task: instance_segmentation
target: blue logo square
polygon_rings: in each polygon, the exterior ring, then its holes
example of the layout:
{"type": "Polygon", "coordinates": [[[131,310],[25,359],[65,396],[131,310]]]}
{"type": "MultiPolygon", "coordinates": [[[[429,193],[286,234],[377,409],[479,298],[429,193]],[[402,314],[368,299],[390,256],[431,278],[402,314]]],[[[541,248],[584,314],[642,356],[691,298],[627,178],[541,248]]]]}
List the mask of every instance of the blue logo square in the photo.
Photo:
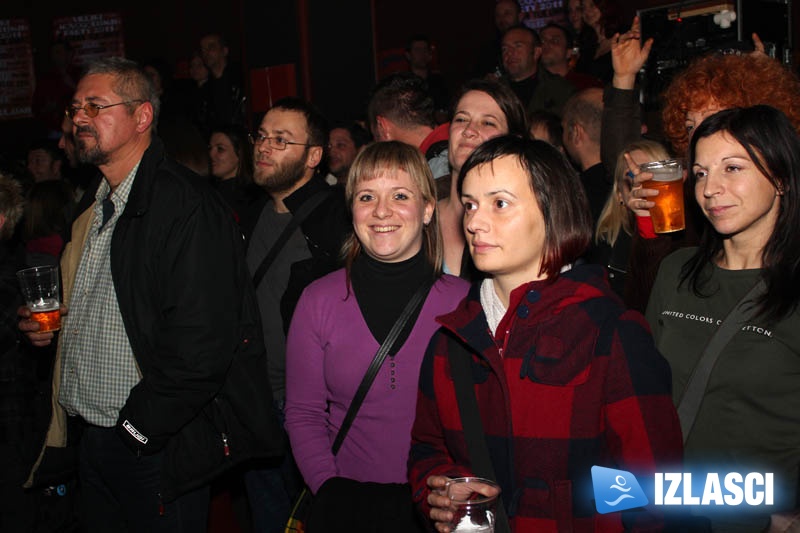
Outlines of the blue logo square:
{"type": "Polygon", "coordinates": [[[597,512],[601,514],[622,511],[647,505],[649,502],[634,475],[626,471],[597,466],[593,466],[591,470],[593,487],[597,512]]]}

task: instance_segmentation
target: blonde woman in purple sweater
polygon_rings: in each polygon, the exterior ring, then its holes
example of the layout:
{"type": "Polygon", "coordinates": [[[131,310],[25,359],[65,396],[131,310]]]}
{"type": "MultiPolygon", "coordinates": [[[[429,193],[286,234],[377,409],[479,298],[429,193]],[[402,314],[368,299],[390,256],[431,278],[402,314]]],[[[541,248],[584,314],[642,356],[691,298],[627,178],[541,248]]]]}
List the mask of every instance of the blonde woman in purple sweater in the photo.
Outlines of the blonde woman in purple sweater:
{"type": "Polygon", "coordinates": [[[468,282],[442,273],[442,247],[436,212],[436,196],[433,178],[423,156],[414,148],[398,142],[372,143],[354,161],[346,183],[346,198],[352,210],[354,232],[344,246],[345,267],[314,282],[305,290],[297,306],[287,339],[287,378],[286,426],[296,460],[305,480],[316,497],[308,531],[352,531],[411,532],[424,530],[413,508],[406,467],[410,446],[410,431],[414,418],[420,365],[431,336],[438,327],[434,318],[452,310],[467,293],[468,282]],[[337,455],[330,450],[355,393],[378,348],[418,287],[433,284],[417,316],[409,320],[375,379],[337,455]]]}

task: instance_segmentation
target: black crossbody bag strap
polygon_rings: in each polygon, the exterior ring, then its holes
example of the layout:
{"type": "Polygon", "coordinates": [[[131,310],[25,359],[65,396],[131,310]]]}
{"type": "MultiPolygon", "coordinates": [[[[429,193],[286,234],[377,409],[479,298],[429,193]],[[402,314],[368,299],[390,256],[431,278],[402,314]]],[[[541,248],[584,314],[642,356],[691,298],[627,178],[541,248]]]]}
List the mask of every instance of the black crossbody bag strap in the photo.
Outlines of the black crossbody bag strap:
{"type": "Polygon", "coordinates": [[[402,331],[409,320],[416,317],[430,290],[432,284],[426,283],[419,287],[405,307],[403,311],[396,321],[376,353],[361,382],[349,406],[348,410],[332,447],[332,454],[337,454],[353,422],[362,403],[385,359],[402,331]]]}
{"type": "Polygon", "coordinates": [[[332,189],[325,189],[317,192],[307,200],[300,207],[293,215],[290,221],[278,237],[267,253],[253,276],[253,282],[255,289],[260,284],[269,268],[274,261],[281,250],[294,232],[308,217],[313,211],[317,207],[331,194],[332,189]]]}
{"type": "MultiPolygon", "coordinates": [[[[472,356],[458,340],[448,334],[448,356],[461,420],[473,474],[493,481],[497,480],[485,438],[485,434],[475,394],[470,365],[472,356]]],[[[498,499],[495,529],[496,533],[510,533],[511,529],[502,499],[502,493],[498,499]]]]}
{"type": "Polygon", "coordinates": [[[753,306],[745,308],[744,304],[748,301],[753,301],[766,291],[766,282],[762,279],[740,300],[736,304],[726,317],[706,346],[703,353],[694,368],[677,408],[678,415],[683,435],[683,442],[687,441],[702,403],[705,392],[714,366],[724,348],[741,328],[743,323],[752,318],[754,312],[753,306]]]}

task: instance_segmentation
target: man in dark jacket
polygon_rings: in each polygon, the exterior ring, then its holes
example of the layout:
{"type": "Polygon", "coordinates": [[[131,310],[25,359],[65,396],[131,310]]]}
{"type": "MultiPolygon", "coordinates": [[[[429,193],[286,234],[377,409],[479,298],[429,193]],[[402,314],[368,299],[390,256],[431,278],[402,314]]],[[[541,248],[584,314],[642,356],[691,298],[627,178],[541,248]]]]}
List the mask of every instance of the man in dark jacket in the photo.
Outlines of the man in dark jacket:
{"type": "Polygon", "coordinates": [[[227,124],[244,124],[245,118],[243,80],[241,65],[230,60],[228,44],[221,34],[212,33],[202,37],[200,41],[200,49],[203,61],[209,73],[208,80],[203,86],[201,91],[205,102],[205,128],[211,128],[227,124]]]}
{"type": "MultiPolygon", "coordinates": [[[[43,455],[35,467],[46,461],[48,451],[70,445],[65,430],[70,421],[83,429],[78,452],[84,529],[88,531],[205,531],[210,480],[231,465],[250,457],[281,454],[282,441],[272,410],[265,355],[254,294],[244,260],[240,235],[232,216],[208,184],[166,156],[161,142],[152,134],[160,103],[146,74],[134,63],[118,57],[94,62],[79,83],[67,113],[71,119],[80,162],[96,165],[104,176],[94,194],[95,203],[74,221],[72,238],[61,261],[64,300],[70,308],[63,321],[56,364],[53,415],[43,455]]],[[[36,322],[26,318],[19,323],[35,346],[50,344],[52,333],[39,333],[36,322]]],[[[36,483],[36,469],[28,483],[36,483]]]]}
{"type": "MultiPolygon", "coordinates": [[[[252,227],[248,240],[247,263],[256,281],[256,289],[269,361],[269,372],[275,404],[282,418],[285,395],[285,337],[296,303],[307,284],[339,267],[340,247],[351,229],[342,186],[329,187],[318,171],[327,139],[327,125],[321,114],[309,104],[296,98],[287,98],[279,101],[267,112],[257,130],[250,136],[254,147],[254,182],[267,193],[267,199],[255,208],[251,216],[245,216],[245,228],[252,227]],[[288,226],[290,228],[282,245],[275,245],[288,226]],[[289,226],[302,220],[294,230],[289,226]]],[[[283,531],[293,499],[301,485],[301,479],[288,453],[287,458],[281,465],[272,462],[247,473],[245,477],[253,515],[254,529],[261,532],[283,531]]]]}
{"type": "Polygon", "coordinates": [[[544,68],[539,68],[539,60],[542,54],[542,46],[540,38],[536,32],[526,26],[521,25],[512,27],[505,32],[502,39],[502,62],[506,75],[504,79],[519,98],[529,113],[542,110],[554,113],[560,116],[563,107],[566,101],[575,91],[574,86],[560,76],[551,73],[544,68]]]}

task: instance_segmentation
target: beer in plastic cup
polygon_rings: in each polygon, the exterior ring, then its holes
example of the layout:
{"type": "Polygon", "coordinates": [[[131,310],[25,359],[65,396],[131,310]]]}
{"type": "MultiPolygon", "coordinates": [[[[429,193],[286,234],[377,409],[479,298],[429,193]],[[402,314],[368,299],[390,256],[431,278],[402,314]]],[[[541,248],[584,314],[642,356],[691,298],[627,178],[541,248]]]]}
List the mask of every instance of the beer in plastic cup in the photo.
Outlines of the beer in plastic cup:
{"type": "Polygon", "coordinates": [[[17,275],[26,304],[31,312],[31,319],[39,323],[41,332],[55,331],[60,329],[61,325],[60,303],[60,280],[58,266],[53,265],[34,267],[18,271],[17,275]]]}
{"type": "Polygon", "coordinates": [[[652,179],[642,183],[642,188],[658,190],[659,195],[647,198],[656,204],[650,210],[655,233],[669,233],[685,229],[685,223],[682,168],[680,161],[674,159],[666,160],[647,163],[640,165],[640,171],[653,173],[652,179]]]}

